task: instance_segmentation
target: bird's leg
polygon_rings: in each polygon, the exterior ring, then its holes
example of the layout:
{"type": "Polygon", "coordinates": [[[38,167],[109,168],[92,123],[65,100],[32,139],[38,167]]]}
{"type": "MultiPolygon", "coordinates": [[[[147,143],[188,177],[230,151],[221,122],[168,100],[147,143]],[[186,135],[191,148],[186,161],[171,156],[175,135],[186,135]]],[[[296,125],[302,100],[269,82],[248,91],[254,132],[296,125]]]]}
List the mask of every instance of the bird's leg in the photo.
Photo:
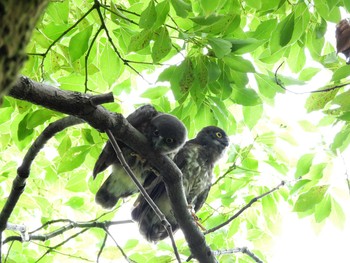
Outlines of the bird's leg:
{"type": "Polygon", "coordinates": [[[142,163],[145,163],[146,161],[147,160],[137,153],[133,152],[129,154],[134,157],[139,161],[142,163]]]}
{"type": "Polygon", "coordinates": [[[194,210],[192,205],[188,205],[188,208],[196,224],[202,231],[206,231],[206,228],[199,222],[200,220],[198,216],[196,214],[194,210]]]}

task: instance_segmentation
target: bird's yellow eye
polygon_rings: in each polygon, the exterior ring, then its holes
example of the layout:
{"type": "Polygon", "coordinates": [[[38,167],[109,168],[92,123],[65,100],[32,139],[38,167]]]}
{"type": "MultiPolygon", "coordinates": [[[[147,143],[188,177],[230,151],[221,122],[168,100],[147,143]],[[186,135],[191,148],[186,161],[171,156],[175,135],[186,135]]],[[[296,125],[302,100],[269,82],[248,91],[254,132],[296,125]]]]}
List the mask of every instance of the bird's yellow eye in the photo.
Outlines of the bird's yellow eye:
{"type": "Polygon", "coordinates": [[[166,143],[173,143],[174,140],[171,138],[166,138],[166,143]]]}
{"type": "Polygon", "coordinates": [[[216,132],[216,137],[218,138],[222,138],[222,134],[220,132],[216,132]]]}

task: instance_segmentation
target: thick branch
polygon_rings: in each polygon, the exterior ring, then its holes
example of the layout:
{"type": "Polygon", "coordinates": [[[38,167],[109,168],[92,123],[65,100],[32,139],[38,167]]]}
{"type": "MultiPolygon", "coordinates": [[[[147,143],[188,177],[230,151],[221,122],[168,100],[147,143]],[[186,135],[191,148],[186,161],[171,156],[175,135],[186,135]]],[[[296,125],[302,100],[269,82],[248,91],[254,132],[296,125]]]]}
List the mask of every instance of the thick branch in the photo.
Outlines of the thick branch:
{"type": "Polygon", "coordinates": [[[43,132],[35,141],[31,146],[25,156],[21,165],[17,171],[17,175],[13,182],[12,188],[9,196],[0,214],[0,233],[4,230],[11,214],[18,201],[20,196],[24,190],[26,182],[30,172],[30,167],[34,159],[38,153],[42,148],[47,141],[51,138],[58,132],[64,129],[69,126],[81,123],[83,121],[74,117],[68,117],[56,122],[55,121],[55,125],[49,125],[43,132]]]}
{"type": "Polygon", "coordinates": [[[101,106],[95,106],[91,103],[89,95],[79,93],[60,90],[51,86],[29,80],[28,78],[22,77],[10,92],[10,96],[19,99],[28,101],[45,107],[57,111],[78,117],[84,120],[93,127],[101,131],[111,129],[116,139],[121,141],[137,152],[143,157],[147,159],[154,168],[159,171],[165,183],[175,216],[179,225],[183,232],[191,250],[192,255],[201,262],[216,262],[215,258],[211,250],[206,244],[204,236],[198,228],[187,208],[187,204],[182,186],[181,176],[181,172],[175,164],[167,157],[158,153],[154,152],[147,142],[144,136],[128,123],[122,115],[109,112],[101,106]]]}

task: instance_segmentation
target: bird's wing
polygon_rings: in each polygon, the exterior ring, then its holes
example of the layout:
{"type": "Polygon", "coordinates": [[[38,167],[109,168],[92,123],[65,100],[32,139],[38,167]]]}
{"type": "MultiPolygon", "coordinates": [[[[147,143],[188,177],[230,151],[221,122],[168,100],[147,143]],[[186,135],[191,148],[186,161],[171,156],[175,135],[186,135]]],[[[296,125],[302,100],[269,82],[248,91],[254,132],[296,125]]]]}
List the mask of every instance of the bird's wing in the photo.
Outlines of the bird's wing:
{"type": "Polygon", "coordinates": [[[153,118],[159,114],[161,114],[151,105],[147,104],[138,108],[126,118],[129,123],[135,128],[139,130],[146,124],[150,124],[149,123],[153,118]]]}
{"type": "Polygon", "coordinates": [[[202,192],[198,195],[194,203],[194,211],[196,212],[202,207],[205,202],[207,198],[211,187],[210,186],[207,188],[202,192]]]}
{"type": "MultiPolygon", "coordinates": [[[[137,109],[126,118],[130,124],[141,132],[142,132],[150,122],[153,117],[159,114],[152,105],[144,105],[137,109]]],[[[113,164],[119,164],[119,161],[111,144],[110,141],[108,141],[102,151],[95,164],[93,171],[93,178],[95,178],[97,174],[103,171],[113,164]]],[[[127,147],[120,140],[118,143],[120,148],[127,147]]]]}

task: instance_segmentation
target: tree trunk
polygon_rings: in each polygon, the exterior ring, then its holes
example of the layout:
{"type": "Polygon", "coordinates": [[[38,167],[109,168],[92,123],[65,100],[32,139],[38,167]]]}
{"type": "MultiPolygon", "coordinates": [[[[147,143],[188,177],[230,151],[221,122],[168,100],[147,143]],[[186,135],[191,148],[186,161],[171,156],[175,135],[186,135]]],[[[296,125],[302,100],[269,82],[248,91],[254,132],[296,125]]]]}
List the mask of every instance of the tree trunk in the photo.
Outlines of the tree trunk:
{"type": "Polygon", "coordinates": [[[8,92],[15,82],[22,66],[26,58],[25,49],[30,39],[33,30],[40,16],[49,2],[49,0],[21,0],[17,1],[9,0],[0,0],[0,99],[8,92]]]}

